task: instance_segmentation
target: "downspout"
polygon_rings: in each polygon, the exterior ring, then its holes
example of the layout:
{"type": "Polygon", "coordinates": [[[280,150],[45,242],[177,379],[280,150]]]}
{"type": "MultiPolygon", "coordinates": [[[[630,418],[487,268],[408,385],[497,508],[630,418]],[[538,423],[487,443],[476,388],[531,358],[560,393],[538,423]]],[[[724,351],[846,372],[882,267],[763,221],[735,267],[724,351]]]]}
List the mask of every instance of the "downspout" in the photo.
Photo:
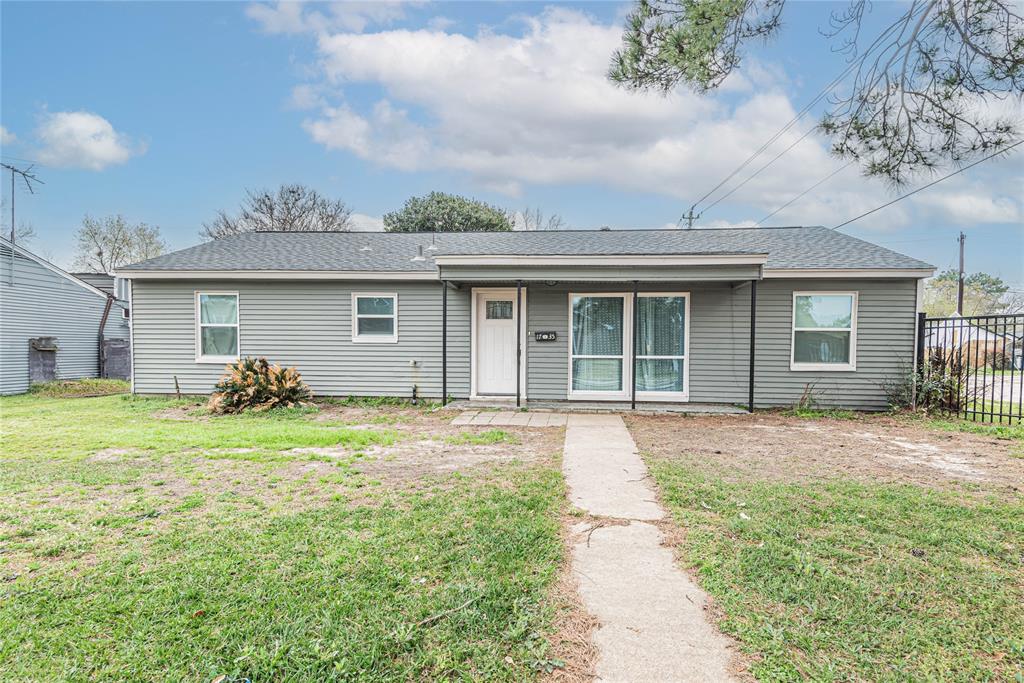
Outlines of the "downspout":
{"type": "Polygon", "coordinates": [[[105,366],[104,342],[105,340],[105,327],[114,299],[113,294],[107,294],[107,298],[105,303],[105,307],[99,324],[98,337],[98,354],[97,352],[98,377],[102,378],[104,376],[105,366]]]}

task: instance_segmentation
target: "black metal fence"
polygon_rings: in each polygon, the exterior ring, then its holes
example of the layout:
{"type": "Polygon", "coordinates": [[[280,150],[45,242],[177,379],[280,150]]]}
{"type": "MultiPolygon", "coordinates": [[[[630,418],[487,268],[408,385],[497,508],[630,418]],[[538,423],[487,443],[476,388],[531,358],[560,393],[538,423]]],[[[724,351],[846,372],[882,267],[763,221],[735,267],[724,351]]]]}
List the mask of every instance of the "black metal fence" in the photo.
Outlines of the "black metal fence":
{"type": "Polygon", "coordinates": [[[970,420],[998,423],[1016,423],[1024,419],[1024,314],[936,318],[927,318],[921,313],[919,320],[917,358],[918,371],[917,404],[944,410],[970,420]]]}

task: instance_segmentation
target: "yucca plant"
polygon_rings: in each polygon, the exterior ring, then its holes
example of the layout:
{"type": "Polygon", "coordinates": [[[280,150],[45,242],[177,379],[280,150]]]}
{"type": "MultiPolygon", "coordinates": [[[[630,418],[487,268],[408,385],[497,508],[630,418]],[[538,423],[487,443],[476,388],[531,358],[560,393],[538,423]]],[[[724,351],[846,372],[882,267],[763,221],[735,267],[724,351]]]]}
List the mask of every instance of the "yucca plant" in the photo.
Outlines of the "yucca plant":
{"type": "Polygon", "coordinates": [[[312,398],[312,393],[295,368],[282,368],[278,365],[269,363],[265,358],[246,357],[227,366],[226,373],[218,382],[208,404],[210,411],[219,414],[239,413],[246,410],[263,411],[279,407],[295,407],[309,405],[312,398]]]}

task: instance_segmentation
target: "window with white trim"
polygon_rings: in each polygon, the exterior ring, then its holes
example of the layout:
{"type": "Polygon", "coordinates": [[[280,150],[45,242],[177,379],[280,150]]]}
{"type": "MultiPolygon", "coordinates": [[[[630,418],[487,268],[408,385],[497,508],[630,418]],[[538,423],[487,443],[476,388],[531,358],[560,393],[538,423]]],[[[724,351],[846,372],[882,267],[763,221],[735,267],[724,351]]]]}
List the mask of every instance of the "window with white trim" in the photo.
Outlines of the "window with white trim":
{"type": "Polygon", "coordinates": [[[223,292],[196,292],[197,348],[197,362],[233,362],[239,358],[239,334],[238,294],[223,292]]]}
{"type": "Polygon", "coordinates": [[[352,309],[353,313],[352,328],[352,341],[359,343],[393,343],[398,341],[398,296],[394,293],[352,293],[352,309]]]}
{"type": "Polygon", "coordinates": [[[793,309],[791,370],[854,370],[856,355],[856,328],[857,292],[794,292],[793,309]]]}

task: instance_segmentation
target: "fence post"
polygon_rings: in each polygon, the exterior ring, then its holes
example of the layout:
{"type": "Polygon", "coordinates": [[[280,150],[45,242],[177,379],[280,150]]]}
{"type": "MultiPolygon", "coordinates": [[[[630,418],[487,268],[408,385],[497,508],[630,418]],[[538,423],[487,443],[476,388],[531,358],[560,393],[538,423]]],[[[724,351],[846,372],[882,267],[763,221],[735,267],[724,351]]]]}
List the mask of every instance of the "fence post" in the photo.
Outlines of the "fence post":
{"type": "Polygon", "coordinates": [[[911,405],[913,410],[917,410],[917,399],[918,387],[925,374],[925,355],[926,313],[922,311],[917,313],[917,327],[915,339],[916,343],[912,390],[911,405]]]}

